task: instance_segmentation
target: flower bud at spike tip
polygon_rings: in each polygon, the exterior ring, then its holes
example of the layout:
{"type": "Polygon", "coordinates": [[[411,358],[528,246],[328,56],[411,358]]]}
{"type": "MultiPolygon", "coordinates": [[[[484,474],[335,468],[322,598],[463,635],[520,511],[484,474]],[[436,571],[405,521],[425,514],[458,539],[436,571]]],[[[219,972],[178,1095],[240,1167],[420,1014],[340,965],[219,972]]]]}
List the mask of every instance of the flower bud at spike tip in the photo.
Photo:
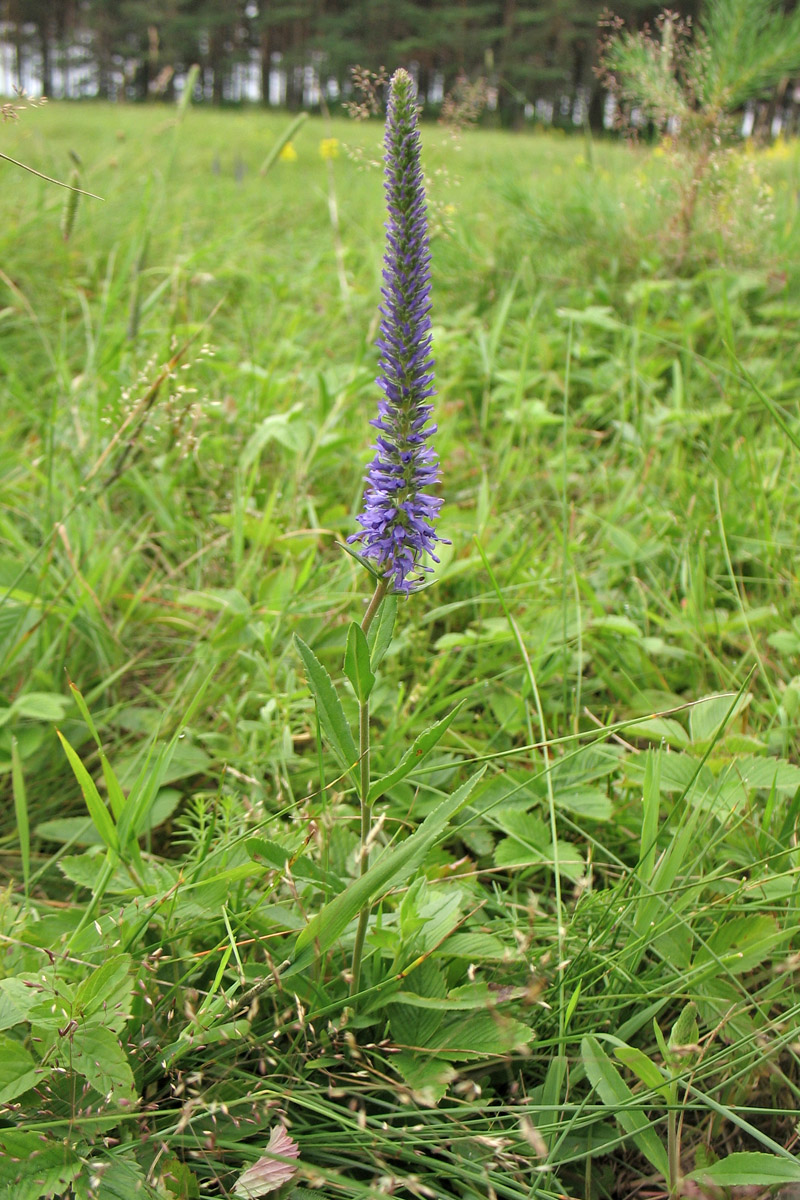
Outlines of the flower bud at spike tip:
{"type": "Polygon", "coordinates": [[[380,362],[378,416],[370,422],[377,430],[375,457],[367,469],[364,508],[358,519],[363,529],[347,540],[362,543],[364,557],[374,562],[391,590],[408,595],[423,578],[420,572],[432,570],[421,562],[425,555],[438,562],[434,552],[437,542],[445,542],[433,528],[443,501],[426,491],[439,481],[438,458],[428,441],[437,429],[430,421],[434,361],[431,355],[430,257],[425,198],[420,162],[416,92],[410,75],[403,69],[396,71],[391,80],[385,132],[385,186],[388,214],[379,341],[380,362]]]}

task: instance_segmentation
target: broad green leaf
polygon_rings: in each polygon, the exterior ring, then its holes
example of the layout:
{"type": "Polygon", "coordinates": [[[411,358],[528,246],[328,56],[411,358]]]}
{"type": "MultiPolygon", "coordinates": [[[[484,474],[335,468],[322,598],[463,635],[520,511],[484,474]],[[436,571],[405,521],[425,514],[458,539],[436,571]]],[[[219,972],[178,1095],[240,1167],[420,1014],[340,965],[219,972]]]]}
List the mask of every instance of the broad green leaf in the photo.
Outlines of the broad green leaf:
{"type": "Polygon", "coordinates": [[[453,817],[468,803],[472,790],[483,774],[484,767],[428,816],[416,832],[394,847],[387,848],[363,876],[354,881],[312,918],[298,936],[295,946],[295,959],[288,969],[281,974],[286,977],[302,969],[313,960],[316,952],[323,954],[339,937],[366,904],[370,903],[379,892],[384,894],[392,887],[407,880],[444,833],[453,817]]]}
{"type": "Polygon", "coordinates": [[[92,1164],[96,1176],[99,1180],[99,1187],[93,1188],[89,1191],[87,1200],[135,1200],[148,1198],[154,1194],[147,1187],[145,1173],[141,1166],[131,1158],[112,1153],[106,1156],[101,1165],[92,1164]]]}
{"type": "Polygon", "coordinates": [[[68,699],[56,693],[31,692],[17,698],[13,703],[12,708],[14,715],[45,721],[57,721],[63,719],[69,707],[68,699]]]}
{"type": "Polygon", "coordinates": [[[655,1169],[666,1179],[669,1174],[667,1154],[664,1146],[653,1129],[638,1100],[625,1082],[614,1064],[595,1037],[587,1036],[581,1041],[581,1055],[588,1077],[604,1104],[610,1108],[623,1130],[629,1134],[637,1147],[655,1169]]]}
{"type": "Polygon", "coordinates": [[[72,1034],[71,1046],[64,1041],[59,1046],[62,1065],[85,1078],[94,1089],[117,1105],[122,1101],[133,1103],[136,1098],[134,1080],[130,1064],[116,1035],[110,1029],[90,1025],[81,1027],[72,1034]]]}
{"type": "Polygon", "coordinates": [[[358,754],[351,730],[344,713],[341,703],[328,673],[307,645],[295,634],[295,643],[303,660],[310,689],[315,699],[321,726],[332,749],[343,767],[350,772],[357,781],[357,774],[354,770],[358,760],[358,754]]]}
{"type": "Polygon", "coordinates": [[[749,693],[738,696],[733,692],[704,698],[692,706],[689,715],[689,732],[691,740],[694,744],[707,742],[719,734],[724,728],[728,728],[739,714],[748,706],[752,698],[749,693]]]}
{"type": "MultiPolygon", "coordinates": [[[[556,858],[549,828],[542,820],[530,813],[511,810],[498,815],[497,822],[509,836],[499,841],[495,849],[495,864],[499,867],[517,867],[543,865],[555,870],[556,858]]],[[[586,868],[581,854],[571,843],[559,840],[556,847],[559,873],[574,881],[580,878],[586,868]]]]}
{"type": "Polygon", "coordinates": [[[7,1036],[0,1035],[0,1105],[5,1104],[26,1092],[41,1080],[46,1070],[39,1066],[21,1043],[7,1036]]]}
{"type": "MultiPolygon", "coordinates": [[[[694,795],[708,793],[713,794],[717,786],[717,782],[707,764],[701,764],[701,759],[689,753],[653,750],[659,757],[659,786],[661,792],[689,794],[694,795]]],[[[625,773],[630,781],[643,785],[646,767],[645,755],[637,754],[627,758],[625,762],[625,773]]]]}
{"type": "Polygon", "coordinates": [[[256,861],[261,860],[277,870],[283,871],[292,856],[292,852],[275,842],[261,837],[251,837],[246,839],[245,846],[248,854],[256,861]]]}
{"type": "Polygon", "coordinates": [[[367,639],[370,651],[372,669],[377,670],[392,640],[398,604],[397,595],[389,594],[384,599],[367,633],[367,639]]]}
{"type": "Polygon", "coordinates": [[[732,1153],[714,1164],[700,1168],[688,1174],[685,1178],[703,1184],[707,1182],[720,1187],[767,1187],[781,1184],[800,1183],[800,1160],[789,1157],[780,1157],[759,1152],[747,1151],[732,1153]]]}
{"type": "Polygon", "coordinates": [[[73,843],[78,846],[103,845],[103,841],[91,821],[88,817],[70,817],[58,818],[41,822],[36,827],[36,834],[43,839],[64,844],[73,843]]]}
{"type": "Polygon", "coordinates": [[[417,1103],[427,1107],[435,1107],[444,1096],[450,1083],[456,1078],[456,1070],[449,1062],[435,1058],[424,1057],[417,1052],[403,1051],[392,1055],[391,1064],[411,1090],[417,1103]]]}
{"type": "Polygon", "coordinates": [[[41,993],[38,987],[30,987],[20,978],[12,977],[0,980],[0,1030],[11,1028],[26,1021],[31,1010],[41,1000],[41,993]]]}
{"type": "Polygon", "coordinates": [[[348,630],[346,649],[344,663],[344,672],[352,685],[356,696],[360,704],[364,703],[369,697],[375,682],[375,676],[372,672],[370,664],[370,652],[366,636],[360,626],[356,622],[352,622],[348,630]]]}
{"type": "Polygon", "coordinates": [[[778,792],[794,794],[800,786],[800,767],[783,759],[768,757],[740,756],[732,764],[732,770],[741,779],[744,786],[750,790],[769,790],[773,788],[778,792]]]}
{"type": "Polygon", "coordinates": [[[431,752],[439,742],[460,710],[462,701],[445,717],[418,736],[393,770],[371,783],[369,791],[369,803],[373,802],[393,786],[413,772],[431,752]]]}
{"type": "Polygon", "coordinates": [[[494,1009],[463,1015],[456,1013],[449,1020],[445,1020],[436,1034],[425,1046],[426,1051],[451,1061],[466,1061],[484,1058],[489,1055],[503,1055],[511,1053],[530,1043],[534,1036],[534,1029],[502,1012],[494,1009]]]}
{"type": "Polygon", "coordinates": [[[76,1016],[87,1019],[98,1013],[103,1013],[102,1025],[120,1031],[128,1017],[133,986],[133,979],[130,973],[131,959],[128,954],[121,954],[113,957],[94,970],[79,984],[74,997],[73,1010],[76,1016]]]}
{"type": "Polygon", "coordinates": [[[602,821],[610,820],[613,814],[612,803],[607,794],[597,788],[586,787],[573,790],[559,790],[554,797],[556,807],[588,819],[602,821]]]}
{"type": "Polygon", "coordinates": [[[652,717],[635,723],[632,730],[636,737],[643,737],[656,742],[664,742],[672,747],[681,748],[688,746],[689,739],[685,729],[681,724],[673,719],[660,717],[652,717]]]}
{"type": "Polygon", "coordinates": [[[594,631],[608,631],[618,637],[641,638],[643,633],[637,624],[631,619],[621,614],[608,614],[603,616],[593,617],[590,628],[594,631]]]}
{"type": "Polygon", "coordinates": [[[100,795],[94,782],[77,754],[58,729],[57,733],[80,787],[94,825],[106,845],[114,852],[119,852],[119,843],[116,827],[100,795]]]}
{"type": "Polygon", "coordinates": [[[118,861],[110,863],[108,857],[89,851],[79,855],[62,855],[58,861],[58,867],[67,879],[90,891],[96,891],[102,874],[104,878],[104,890],[108,890],[113,894],[121,894],[130,893],[133,889],[133,883],[128,873],[123,870],[118,861]]]}
{"type": "Polygon", "coordinates": [[[738,917],[719,925],[699,949],[695,958],[695,967],[707,962],[716,965],[721,961],[732,974],[739,974],[759,966],[777,943],[791,935],[791,930],[780,930],[771,916],[754,915],[738,917]]]}
{"type": "Polygon", "coordinates": [[[440,952],[449,958],[459,957],[475,961],[495,961],[514,960],[517,951],[506,946],[500,938],[494,935],[478,931],[452,934],[442,946],[440,952]]]}
{"type": "Polygon", "coordinates": [[[62,1196],[81,1169],[81,1156],[63,1139],[48,1139],[43,1133],[0,1127],[0,1200],[38,1200],[44,1196],[62,1196]]]}
{"type": "MultiPolygon", "coordinates": [[[[167,1195],[178,1200],[198,1200],[200,1195],[197,1177],[186,1164],[176,1157],[171,1157],[160,1160],[159,1169],[160,1182],[167,1195]]],[[[314,1200],[319,1200],[318,1194],[314,1193],[314,1200]]]]}
{"type": "Polygon", "coordinates": [[[441,1026],[445,1014],[441,1005],[446,1005],[446,984],[443,970],[428,959],[418,967],[413,976],[415,991],[419,993],[387,1006],[392,1038],[401,1045],[412,1048],[427,1046],[441,1026]],[[439,1002],[429,1005],[424,1004],[424,1000],[439,1002]]]}

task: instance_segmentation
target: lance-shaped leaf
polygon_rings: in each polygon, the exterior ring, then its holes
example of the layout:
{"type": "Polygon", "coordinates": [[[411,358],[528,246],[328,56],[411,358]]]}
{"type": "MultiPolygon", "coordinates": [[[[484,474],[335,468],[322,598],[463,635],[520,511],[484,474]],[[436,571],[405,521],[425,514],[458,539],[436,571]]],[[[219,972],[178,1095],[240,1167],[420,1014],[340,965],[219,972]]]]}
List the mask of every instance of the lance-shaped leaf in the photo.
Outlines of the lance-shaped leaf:
{"type": "Polygon", "coordinates": [[[687,1175],[686,1179],[728,1188],[747,1187],[763,1188],[783,1184],[800,1184],[800,1161],[791,1157],[780,1157],[759,1152],[747,1151],[732,1153],[712,1165],[700,1168],[687,1175]]]}
{"type": "Polygon", "coordinates": [[[332,749],[345,769],[352,772],[359,759],[352,733],[344,713],[341,703],[328,673],[310,649],[299,637],[295,636],[295,642],[304,663],[309,687],[315,699],[321,727],[332,749]]]}
{"type": "Polygon", "coordinates": [[[384,598],[372,623],[367,634],[367,639],[370,651],[372,669],[376,670],[380,664],[392,640],[398,605],[397,595],[388,594],[384,598]]]}
{"type": "Polygon", "coordinates": [[[461,701],[447,716],[420,734],[406,753],[392,770],[372,783],[369,790],[368,800],[371,803],[393,786],[417,769],[439,742],[460,710],[461,701]]]}
{"type": "Polygon", "coordinates": [[[358,623],[352,622],[349,628],[348,632],[344,664],[344,672],[352,685],[359,703],[363,704],[369,697],[375,682],[375,676],[371,670],[369,645],[365,634],[358,623]]]}
{"type": "Polygon", "coordinates": [[[77,754],[58,729],[57,733],[83,794],[89,812],[96,829],[109,849],[116,853],[119,851],[119,841],[116,826],[98,791],[94,782],[77,754]]]}
{"type": "Polygon", "coordinates": [[[406,882],[444,832],[452,819],[468,802],[473,789],[484,773],[483,768],[433,811],[414,834],[398,845],[387,849],[371,867],[315,915],[298,936],[295,946],[295,960],[282,975],[288,976],[304,968],[313,960],[315,952],[324,953],[340,936],[365,905],[372,902],[379,893],[384,894],[392,887],[406,882]]]}
{"type": "Polygon", "coordinates": [[[587,1035],[581,1041],[581,1056],[590,1081],[596,1089],[601,1099],[612,1111],[622,1129],[631,1136],[638,1149],[664,1178],[668,1178],[669,1168],[666,1149],[655,1132],[638,1099],[627,1085],[619,1072],[596,1038],[587,1035]]]}

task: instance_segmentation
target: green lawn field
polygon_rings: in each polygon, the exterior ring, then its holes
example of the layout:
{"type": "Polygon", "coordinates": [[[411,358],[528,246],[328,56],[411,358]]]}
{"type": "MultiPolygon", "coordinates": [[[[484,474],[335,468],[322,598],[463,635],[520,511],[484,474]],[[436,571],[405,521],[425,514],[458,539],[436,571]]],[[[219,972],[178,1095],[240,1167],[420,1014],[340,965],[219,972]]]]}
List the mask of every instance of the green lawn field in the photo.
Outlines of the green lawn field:
{"type": "Polygon", "coordinates": [[[800,147],[736,145],[718,156],[688,238],[678,222],[688,168],[682,147],[422,125],[432,235],[433,313],[444,553],[430,585],[398,605],[371,697],[377,820],[370,833],[370,919],[359,995],[350,999],[348,974],[358,907],[358,800],[328,723],[357,724],[355,695],[342,670],[350,622],[361,619],[371,580],[341,545],[355,529],[372,441],[384,218],[380,123],[310,117],[275,156],[292,117],[274,113],[53,103],[2,125],[1,154],[98,196],[78,197],[6,160],[0,170],[0,1198],[261,1196],[235,1184],[282,1123],[301,1150],[284,1195],[299,1200],[396,1196],[447,1200],[758,1195],[800,1180],[795,1127],[800,1085],[799,764],[800,147]],[[330,713],[314,701],[296,634],[331,676],[330,713]]]}

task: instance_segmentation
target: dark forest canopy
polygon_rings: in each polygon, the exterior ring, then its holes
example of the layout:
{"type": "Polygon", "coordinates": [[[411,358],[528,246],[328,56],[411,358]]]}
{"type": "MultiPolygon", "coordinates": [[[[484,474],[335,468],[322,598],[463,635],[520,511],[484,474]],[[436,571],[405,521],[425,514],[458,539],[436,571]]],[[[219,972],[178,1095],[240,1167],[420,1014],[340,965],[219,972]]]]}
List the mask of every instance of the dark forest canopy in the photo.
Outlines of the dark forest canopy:
{"type": "MultiPolygon", "coordinates": [[[[602,102],[595,76],[599,19],[606,6],[597,0],[329,0],[1,0],[0,90],[9,92],[14,86],[56,97],[97,96],[110,99],[174,98],[190,65],[198,62],[201,72],[197,97],[218,103],[246,101],[284,104],[293,109],[317,104],[321,93],[332,104],[348,94],[351,67],[357,64],[372,70],[404,63],[414,66],[421,94],[435,105],[461,75],[485,77],[499,118],[511,123],[535,105],[556,118],[574,119],[575,105],[599,118],[602,102]]],[[[610,7],[629,24],[639,26],[656,15],[659,7],[643,0],[621,0],[610,7]]],[[[693,16],[697,0],[684,0],[681,11],[693,16]]]]}

